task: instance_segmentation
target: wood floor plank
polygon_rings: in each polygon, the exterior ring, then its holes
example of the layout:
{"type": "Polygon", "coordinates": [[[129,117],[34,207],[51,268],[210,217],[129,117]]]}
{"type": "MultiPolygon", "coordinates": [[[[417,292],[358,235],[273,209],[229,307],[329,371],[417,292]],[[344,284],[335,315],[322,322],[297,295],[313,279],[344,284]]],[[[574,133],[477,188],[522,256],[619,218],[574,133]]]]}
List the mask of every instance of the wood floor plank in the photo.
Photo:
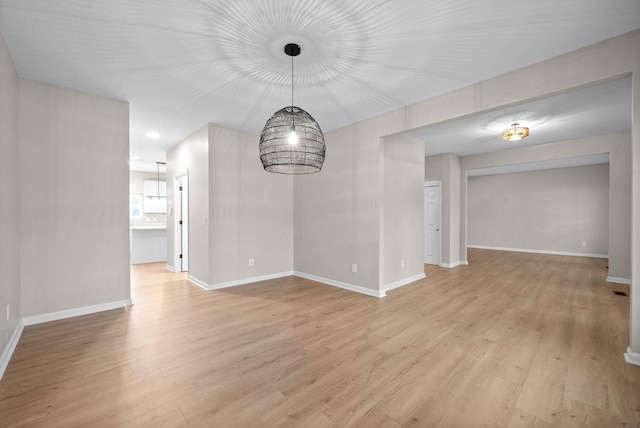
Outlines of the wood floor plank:
{"type": "Polygon", "coordinates": [[[510,428],[553,428],[554,426],[550,423],[543,420],[535,417],[525,412],[517,409],[513,413],[510,421],[507,427],[510,428]]]}
{"type": "Polygon", "coordinates": [[[372,427],[385,428],[401,428],[400,424],[376,408],[373,408],[368,412],[359,420],[350,426],[354,428],[368,428],[372,427]]]}
{"type": "Polygon", "coordinates": [[[629,292],[629,286],[607,284],[606,260],[601,259],[469,249],[469,265],[451,269],[425,265],[427,278],[389,292],[382,300],[294,277],[285,277],[208,293],[188,282],[185,273],[169,273],[161,263],[132,266],[132,295],[135,305],[127,311],[121,309],[26,327],[0,384],[0,426],[19,427],[157,427],[210,426],[309,427],[490,426],[547,428],[551,426],[638,426],[640,422],[640,368],[623,362],[628,339],[629,297],[613,295],[613,289],[629,292]]]}

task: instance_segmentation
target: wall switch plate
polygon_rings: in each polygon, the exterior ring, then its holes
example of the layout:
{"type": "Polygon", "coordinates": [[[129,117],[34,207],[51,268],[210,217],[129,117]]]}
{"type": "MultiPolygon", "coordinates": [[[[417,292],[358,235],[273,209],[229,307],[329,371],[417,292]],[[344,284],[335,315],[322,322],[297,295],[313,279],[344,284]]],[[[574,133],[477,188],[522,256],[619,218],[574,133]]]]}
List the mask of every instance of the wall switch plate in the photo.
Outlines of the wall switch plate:
{"type": "Polygon", "coordinates": [[[357,266],[356,264],[352,264],[352,268],[351,266],[352,273],[357,273],[357,266]]]}
{"type": "Polygon", "coordinates": [[[582,247],[586,247],[587,246],[587,242],[583,241],[582,243],[582,247]]]}
{"type": "Polygon", "coordinates": [[[403,258],[400,263],[401,268],[404,268],[405,266],[405,262],[403,258]]]}
{"type": "Polygon", "coordinates": [[[6,319],[9,320],[10,318],[10,304],[7,304],[6,309],[6,319]]]}
{"type": "Polygon", "coordinates": [[[253,267],[255,264],[255,262],[253,258],[250,258],[249,261],[249,266],[253,267]]]}

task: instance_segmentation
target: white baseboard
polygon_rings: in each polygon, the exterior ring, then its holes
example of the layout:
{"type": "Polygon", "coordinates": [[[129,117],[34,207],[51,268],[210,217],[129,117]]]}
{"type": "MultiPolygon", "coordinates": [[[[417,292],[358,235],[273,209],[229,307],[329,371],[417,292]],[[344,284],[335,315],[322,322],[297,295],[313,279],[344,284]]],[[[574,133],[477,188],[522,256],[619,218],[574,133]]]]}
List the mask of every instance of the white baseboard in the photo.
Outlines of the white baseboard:
{"type": "Polygon", "coordinates": [[[523,249],[514,248],[498,247],[489,246],[471,245],[467,245],[467,248],[483,249],[503,251],[520,252],[528,253],[547,254],[553,255],[576,256],[581,257],[604,258],[609,258],[609,254],[599,254],[581,253],[571,252],[557,251],[545,250],[523,249]]]}
{"type": "Polygon", "coordinates": [[[628,346],[627,351],[624,355],[625,359],[626,362],[635,365],[640,366],[640,353],[633,352],[630,347],[629,348],[628,346]]]}
{"type": "Polygon", "coordinates": [[[394,282],[385,286],[385,292],[391,291],[392,290],[403,286],[419,280],[424,278],[427,276],[423,273],[407,278],[394,282]]]}
{"type": "Polygon", "coordinates": [[[293,271],[287,271],[283,272],[255,277],[237,280],[214,284],[209,284],[196,278],[192,276],[188,276],[188,281],[196,285],[205,290],[210,291],[243,285],[252,283],[294,275],[293,271]]]}
{"type": "Polygon", "coordinates": [[[253,283],[267,280],[280,278],[294,275],[294,271],[287,271],[283,272],[260,276],[237,280],[207,285],[207,290],[211,291],[216,290],[232,287],[253,283]]]}
{"type": "Polygon", "coordinates": [[[28,326],[48,322],[95,313],[121,308],[125,308],[134,305],[131,299],[117,301],[95,305],[77,308],[33,316],[25,317],[21,320],[24,326],[28,326]]]}
{"type": "Polygon", "coordinates": [[[232,287],[248,284],[261,281],[295,275],[304,278],[356,292],[376,297],[382,297],[386,296],[385,291],[380,292],[362,287],[304,273],[295,271],[287,271],[279,273],[237,280],[214,284],[208,284],[192,276],[188,276],[188,281],[208,291],[212,291],[232,287]]]}
{"type": "Polygon", "coordinates": [[[301,272],[295,271],[294,275],[304,278],[312,280],[318,282],[352,291],[371,296],[381,298],[386,296],[385,291],[378,291],[370,289],[355,285],[329,279],[301,272]]]}
{"type": "Polygon", "coordinates": [[[168,264],[165,265],[166,270],[171,271],[169,272],[175,273],[175,269],[171,266],[168,264]]]}
{"type": "Polygon", "coordinates": [[[457,262],[449,263],[442,263],[439,265],[440,267],[449,268],[454,268],[461,265],[468,265],[468,262],[466,261],[455,261],[457,262]]]}
{"type": "Polygon", "coordinates": [[[631,284],[631,280],[626,278],[610,277],[609,275],[606,279],[606,281],[611,283],[628,284],[626,285],[631,284]]]}
{"type": "Polygon", "coordinates": [[[192,283],[205,290],[209,291],[208,284],[190,275],[188,275],[188,281],[192,283]]]}
{"type": "Polygon", "coordinates": [[[11,358],[21,336],[24,326],[23,322],[19,321],[17,326],[16,326],[12,335],[4,350],[0,356],[0,380],[2,378],[11,358]]]}

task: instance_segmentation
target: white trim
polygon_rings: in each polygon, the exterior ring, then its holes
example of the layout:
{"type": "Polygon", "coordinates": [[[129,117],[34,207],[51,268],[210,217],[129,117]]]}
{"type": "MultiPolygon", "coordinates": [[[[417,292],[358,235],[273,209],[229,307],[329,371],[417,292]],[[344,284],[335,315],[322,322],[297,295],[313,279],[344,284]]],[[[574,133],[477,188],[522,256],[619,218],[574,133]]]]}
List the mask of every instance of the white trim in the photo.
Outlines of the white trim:
{"type": "Polygon", "coordinates": [[[187,279],[190,282],[207,291],[209,291],[209,285],[204,282],[190,275],[189,275],[187,279]]]}
{"type": "Polygon", "coordinates": [[[127,308],[133,305],[132,299],[126,299],[117,301],[95,305],[88,306],[66,310],[32,316],[22,318],[23,326],[27,326],[54,321],[79,316],[101,312],[121,308],[127,308]]]}
{"type": "Polygon", "coordinates": [[[467,245],[467,248],[485,249],[503,251],[520,252],[531,253],[546,254],[555,255],[576,256],[581,257],[604,258],[609,258],[609,254],[599,254],[581,253],[558,251],[545,250],[523,249],[514,248],[498,247],[489,246],[471,245],[467,245]]]}
{"type": "Polygon", "coordinates": [[[175,269],[171,266],[168,264],[165,265],[166,270],[168,270],[170,272],[175,273],[175,269]]]}
{"type": "Polygon", "coordinates": [[[215,284],[207,285],[207,290],[211,291],[221,289],[243,285],[258,282],[267,280],[280,278],[294,275],[294,271],[286,271],[278,273],[260,276],[237,280],[220,283],[215,284]]]}
{"type": "MultiPolygon", "coordinates": [[[[187,169],[174,175],[172,183],[173,187],[173,202],[174,206],[172,212],[174,232],[173,250],[174,260],[176,267],[173,271],[174,273],[188,271],[189,247],[189,220],[188,216],[190,207],[189,202],[189,169],[187,169]],[[186,217],[183,209],[182,198],[178,204],[176,200],[176,196],[179,191],[176,191],[177,185],[182,180],[182,187],[186,189],[186,204],[187,208],[186,217]],[[183,220],[183,226],[186,230],[186,238],[180,235],[179,219],[176,213],[176,209],[179,205],[180,216],[183,220]],[[180,260],[180,250],[186,257],[180,260]],[[178,241],[181,246],[186,244],[186,248],[179,248],[178,241]],[[184,269],[185,259],[187,265],[187,269],[184,269]],[[181,268],[177,268],[178,264],[181,268]]],[[[184,193],[180,196],[185,197],[184,193]]]]}
{"type": "Polygon", "coordinates": [[[449,268],[453,268],[457,267],[461,265],[468,265],[468,262],[464,261],[455,261],[457,262],[449,263],[440,263],[439,267],[449,268]]]}
{"type": "Polygon", "coordinates": [[[311,280],[333,286],[345,289],[351,291],[356,292],[370,296],[381,298],[386,296],[385,291],[378,291],[374,290],[351,284],[341,282],[305,273],[296,271],[294,275],[311,280]]]}
{"type": "Polygon", "coordinates": [[[23,322],[19,321],[0,358],[0,379],[2,378],[11,358],[21,336],[24,326],[23,322]]]}
{"type": "Polygon", "coordinates": [[[385,292],[391,291],[392,290],[403,286],[419,280],[424,278],[427,276],[423,273],[407,278],[394,282],[385,286],[385,292]]]}
{"type": "Polygon", "coordinates": [[[625,360],[627,363],[635,365],[640,366],[640,353],[633,352],[629,346],[626,353],[624,354],[625,360]]]}
{"type": "Polygon", "coordinates": [[[626,278],[612,277],[608,276],[606,279],[606,281],[612,283],[627,284],[631,284],[631,280],[626,278]]]}

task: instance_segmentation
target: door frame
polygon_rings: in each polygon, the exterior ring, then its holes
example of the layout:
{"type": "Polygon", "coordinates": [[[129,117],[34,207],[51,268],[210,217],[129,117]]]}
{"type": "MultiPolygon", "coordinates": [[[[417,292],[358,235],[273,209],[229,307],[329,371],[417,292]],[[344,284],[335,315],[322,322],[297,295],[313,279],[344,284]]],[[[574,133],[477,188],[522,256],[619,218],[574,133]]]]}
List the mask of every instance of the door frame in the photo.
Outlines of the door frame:
{"type": "MultiPolygon", "coordinates": [[[[437,263],[433,264],[440,266],[442,263],[442,220],[442,180],[430,180],[424,182],[424,188],[429,187],[438,187],[439,190],[438,195],[438,206],[439,210],[438,215],[438,224],[439,228],[437,236],[438,241],[437,245],[439,249],[438,254],[438,258],[437,263]]],[[[424,252],[424,244],[426,241],[426,237],[427,231],[425,226],[424,228],[423,245],[423,250],[424,252]]],[[[423,224],[426,226],[426,210],[423,216],[423,224]]],[[[423,207],[426,200],[425,195],[423,191],[423,207]]],[[[425,254],[423,253],[423,263],[425,258],[425,254]]]]}
{"type": "Polygon", "coordinates": [[[188,271],[188,263],[189,253],[188,238],[189,224],[188,220],[189,208],[189,170],[174,176],[174,252],[175,272],[183,272],[188,271]],[[180,182],[182,181],[183,190],[182,197],[178,201],[180,182]],[[180,227],[179,220],[181,217],[183,221],[182,227],[180,227]],[[180,256],[181,251],[183,255],[182,260],[180,256]],[[187,207],[185,216],[184,207],[187,207]],[[181,200],[186,197],[186,201],[181,200]],[[184,247],[186,247],[186,252],[184,247]]]}

